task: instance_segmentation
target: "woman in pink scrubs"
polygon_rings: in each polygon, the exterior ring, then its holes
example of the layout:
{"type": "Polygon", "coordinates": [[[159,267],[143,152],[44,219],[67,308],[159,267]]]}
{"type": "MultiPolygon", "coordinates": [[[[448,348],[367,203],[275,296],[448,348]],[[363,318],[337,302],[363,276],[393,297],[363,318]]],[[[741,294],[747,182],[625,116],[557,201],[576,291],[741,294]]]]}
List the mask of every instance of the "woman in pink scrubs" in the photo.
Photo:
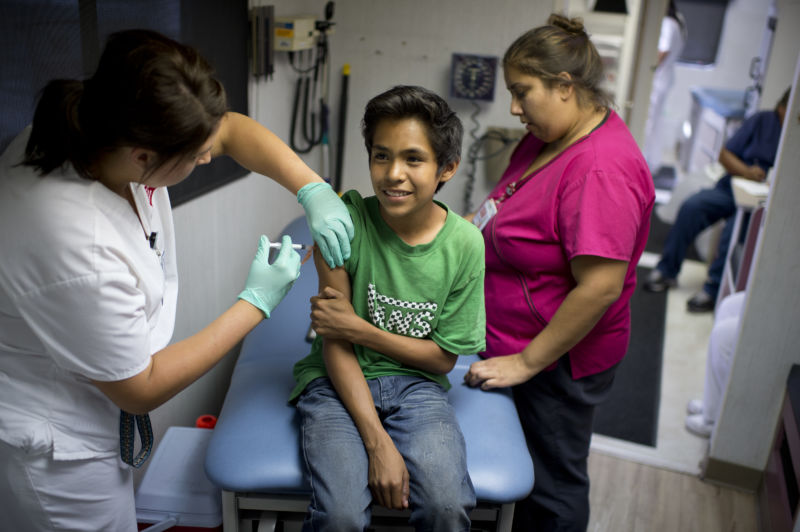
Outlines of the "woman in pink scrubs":
{"type": "Polygon", "coordinates": [[[532,456],[536,478],[533,492],[516,506],[513,530],[585,530],[589,514],[587,462],[595,406],[608,396],[616,367],[627,350],[630,328],[629,301],[636,285],[635,268],[646,243],[654,197],[653,182],[645,160],[621,118],[610,108],[611,100],[601,88],[604,77],[602,61],[579,20],[553,14],[546,25],[526,32],[507,49],[503,60],[505,81],[511,96],[511,114],[520,118],[528,131],[514,151],[509,166],[473,221],[481,228],[486,244],[486,279],[487,349],[464,377],[468,384],[484,389],[511,386],[532,456]]]}

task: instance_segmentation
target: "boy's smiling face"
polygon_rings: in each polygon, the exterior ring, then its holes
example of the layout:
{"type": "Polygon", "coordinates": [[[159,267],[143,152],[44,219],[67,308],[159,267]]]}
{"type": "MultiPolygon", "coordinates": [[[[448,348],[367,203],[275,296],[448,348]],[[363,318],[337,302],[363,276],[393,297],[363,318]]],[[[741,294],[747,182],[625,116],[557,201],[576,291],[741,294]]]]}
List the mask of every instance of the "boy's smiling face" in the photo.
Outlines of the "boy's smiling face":
{"type": "Polygon", "coordinates": [[[383,217],[392,226],[392,221],[404,224],[424,224],[431,218],[438,207],[432,200],[439,183],[449,180],[455,173],[458,164],[446,165],[439,173],[436,157],[428,138],[426,127],[423,122],[415,118],[385,119],[378,123],[373,136],[369,164],[372,186],[380,204],[383,217]]]}

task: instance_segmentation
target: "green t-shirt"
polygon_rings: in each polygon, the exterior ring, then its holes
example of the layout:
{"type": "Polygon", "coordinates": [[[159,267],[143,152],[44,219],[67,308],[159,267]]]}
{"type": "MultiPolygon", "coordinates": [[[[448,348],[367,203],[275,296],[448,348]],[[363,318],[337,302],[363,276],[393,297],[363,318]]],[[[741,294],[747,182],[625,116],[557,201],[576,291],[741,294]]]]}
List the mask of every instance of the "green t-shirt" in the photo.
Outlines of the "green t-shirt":
{"type": "MultiPolygon", "coordinates": [[[[352,303],[356,314],[383,330],[410,337],[431,339],[446,351],[457,354],[471,354],[485,350],[484,272],[485,268],[483,237],[475,226],[437,202],[448,211],[445,223],[431,243],[414,246],[407,245],[383,220],[376,197],[362,198],[357,191],[349,191],[342,197],[352,216],[355,235],[351,245],[351,256],[344,265],[351,281],[352,303]]],[[[446,375],[437,375],[404,365],[376,351],[354,344],[354,352],[367,379],[390,375],[418,375],[434,381],[449,389],[450,385],[446,375]]],[[[312,345],[311,353],[294,366],[294,376],[297,383],[290,396],[290,401],[295,399],[313,379],[327,375],[322,354],[322,337],[317,337],[312,345]]]]}

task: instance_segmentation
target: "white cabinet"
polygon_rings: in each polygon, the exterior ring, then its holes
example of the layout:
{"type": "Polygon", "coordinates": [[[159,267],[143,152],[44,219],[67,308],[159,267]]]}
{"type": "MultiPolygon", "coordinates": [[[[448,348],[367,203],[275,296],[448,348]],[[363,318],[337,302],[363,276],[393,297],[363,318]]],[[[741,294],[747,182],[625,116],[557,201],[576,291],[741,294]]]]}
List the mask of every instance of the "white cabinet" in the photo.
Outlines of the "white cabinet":
{"type": "Polygon", "coordinates": [[[692,98],[692,107],[690,112],[689,125],[682,140],[680,150],[680,166],[686,173],[693,173],[704,169],[709,164],[718,160],[720,151],[727,140],[741,124],[745,110],[745,91],[696,87],[691,90],[692,98]]]}

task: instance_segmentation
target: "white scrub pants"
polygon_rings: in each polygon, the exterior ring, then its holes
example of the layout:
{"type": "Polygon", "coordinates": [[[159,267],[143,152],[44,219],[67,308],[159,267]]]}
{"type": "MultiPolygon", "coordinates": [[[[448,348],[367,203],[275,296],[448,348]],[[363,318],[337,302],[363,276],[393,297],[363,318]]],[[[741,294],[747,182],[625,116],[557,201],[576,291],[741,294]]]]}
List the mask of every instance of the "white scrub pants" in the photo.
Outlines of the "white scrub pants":
{"type": "Polygon", "coordinates": [[[0,441],[0,506],[2,510],[0,517],[0,532],[79,531],[98,531],[133,532],[137,531],[132,470],[121,466],[118,456],[70,461],[55,461],[48,455],[28,455],[23,451],[0,441]]]}
{"type": "Polygon", "coordinates": [[[668,71],[658,70],[654,77],[645,129],[645,142],[643,153],[652,173],[657,172],[662,162],[664,123],[663,116],[665,103],[673,83],[674,75],[671,65],[668,71]]]}
{"type": "Polygon", "coordinates": [[[745,292],[741,291],[726,297],[722,301],[716,311],[714,323],[710,336],[704,385],[703,412],[704,419],[708,423],[715,423],[720,411],[723,395],[726,388],[735,350],[738,339],[739,325],[745,298],[745,292]]]}

